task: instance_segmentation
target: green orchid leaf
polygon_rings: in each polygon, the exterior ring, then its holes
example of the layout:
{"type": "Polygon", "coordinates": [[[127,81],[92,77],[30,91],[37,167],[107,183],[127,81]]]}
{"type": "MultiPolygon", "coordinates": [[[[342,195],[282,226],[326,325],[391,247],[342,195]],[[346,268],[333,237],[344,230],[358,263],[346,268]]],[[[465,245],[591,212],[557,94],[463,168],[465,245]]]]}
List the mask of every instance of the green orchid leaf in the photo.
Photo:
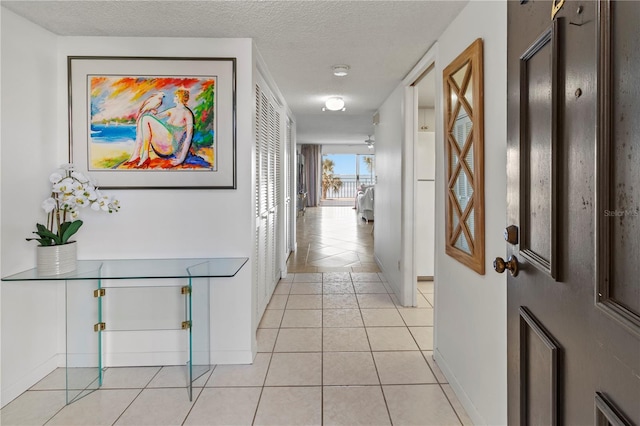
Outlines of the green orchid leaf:
{"type": "Polygon", "coordinates": [[[41,246],[42,245],[57,245],[62,244],[61,239],[58,235],[48,230],[45,226],[41,224],[37,224],[37,229],[39,230],[33,232],[42,238],[37,240],[41,242],[41,246]],[[42,243],[41,240],[46,240],[48,243],[42,243]]]}
{"type": "Polygon", "coordinates": [[[60,236],[64,235],[64,234],[71,224],[73,222],[68,221],[67,222],[63,222],[60,226],[58,230],[58,235],[60,236]]]}
{"type": "Polygon", "coordinates": [[[58,236],[52,232],[47,229],[44,225],[38,224],[37,225],[37,231],[33,233],[35,233],[40,236],[44,238],[50,238],[55,240],[58,236]]]}
{"type": "Polygon", "coordinates": [[[66,244],[69,238],[76,233],[83,224],[83,220],[77,220],[72,222],[66,222],[61,225],[61,244],[66,244]]]}
{"type": "Polygon", "coordinates": [[[44,234],[50,232],[47,227],[43,225],[38,223],[39,224],[36,224],[37,229],[37,233],[40,234],[44,234]]]}
{"type": "Polygon", "coordinates": [[[53,241],[52,239],[40,238],[26,238],[27,241],[32,241],[34,240],[39,242],[41,246],[51,246],[53,245],[53,241]]]}

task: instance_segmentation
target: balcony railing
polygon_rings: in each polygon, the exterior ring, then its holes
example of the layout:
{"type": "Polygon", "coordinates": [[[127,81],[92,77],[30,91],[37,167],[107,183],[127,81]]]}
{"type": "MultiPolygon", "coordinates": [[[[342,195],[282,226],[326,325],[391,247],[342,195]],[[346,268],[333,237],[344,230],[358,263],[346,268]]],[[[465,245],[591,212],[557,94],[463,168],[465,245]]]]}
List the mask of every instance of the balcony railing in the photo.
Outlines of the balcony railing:
{"type": "Polygon", "coordinates": [[[353,175],[334,175],[342,180],[342,186],[338,191],[334,191],[331,187],[327,190],[326,199],[341,198],[355,198],[356,197],[359,186],[363,184],[366,185],[370,185],[374,184],[374,179],[370,176],[361,176],[358,183],[353,175]]]}

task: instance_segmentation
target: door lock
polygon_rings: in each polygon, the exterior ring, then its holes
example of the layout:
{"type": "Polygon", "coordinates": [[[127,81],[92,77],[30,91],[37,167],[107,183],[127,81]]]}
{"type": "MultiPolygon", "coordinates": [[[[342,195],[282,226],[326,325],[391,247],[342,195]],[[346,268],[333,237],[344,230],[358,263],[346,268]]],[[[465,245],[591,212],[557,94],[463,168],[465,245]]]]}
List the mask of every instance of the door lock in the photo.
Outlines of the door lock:
{"type": "Polygon", "coordinates": [[[519,244],[518,243],[518,227],[514,225],[511,225],[506,228],[505,227],[504,236],[505,241],[513,245],[519,244]]]}
{"type": "Polygon", "coordinates": [[[509,270],[511,276],[516,277],[519,272],[519,264],[517,258],[513,255],[511,255],[506,263],[503,258],[497,256],[493,263],[494,269],[497,273],[502,273],[506,270],[509,270]]]}

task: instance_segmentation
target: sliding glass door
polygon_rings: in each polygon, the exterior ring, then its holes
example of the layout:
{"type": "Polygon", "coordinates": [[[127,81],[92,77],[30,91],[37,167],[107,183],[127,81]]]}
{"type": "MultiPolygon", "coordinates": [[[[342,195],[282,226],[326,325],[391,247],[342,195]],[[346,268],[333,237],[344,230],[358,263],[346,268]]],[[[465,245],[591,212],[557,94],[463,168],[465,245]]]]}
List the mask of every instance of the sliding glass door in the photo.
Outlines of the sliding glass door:
{"type": "Polygon", "coordinates": [[[357,186],[360,187],[360,185],[373,185],[375,182],[375,155],[371,154],[356,154],[356,178],[357,186]]]}
{"type": "Polygon", "coordinates": [[[322,199],[326,200],[331,199],[342,199],[349,198],[353,199],[361,185],[372,185],[375,181],[375,156],[372,154],[325,154],[322,158],[322,199]]]}

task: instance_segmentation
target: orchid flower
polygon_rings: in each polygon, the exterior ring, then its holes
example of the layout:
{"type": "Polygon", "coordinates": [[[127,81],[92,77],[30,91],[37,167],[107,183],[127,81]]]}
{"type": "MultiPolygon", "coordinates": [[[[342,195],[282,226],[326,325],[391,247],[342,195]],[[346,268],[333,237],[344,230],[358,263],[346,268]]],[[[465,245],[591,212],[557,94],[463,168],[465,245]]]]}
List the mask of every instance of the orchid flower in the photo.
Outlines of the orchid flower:
{"type": "Polygon", "coordinates": [[[63,178],[63,176],[59,173],[55,172],[51,174],[49,178],[50,182],[55,184],[56,183],[60,182],[63,178]]]}
{"type": "Polygon", "coordinates": [[[40,238],[27,238],[27,240],[37,240],[42,246],[66,244],[71,236],[75,234],[82,225],[82,221],[78,220],[80,209],[90,205],[93,211],[106,211],[110,213],[119,211],[121,205],[117,199],[101,194],[97,188],[96,182],[89,177],[76,170],[73,164],[65,164],[60,166],[62,171],[53,173],[48,177],[52,185],[51,196],[43,201],[42,207],[48,215],[47,226],[38,224],[35,233],[40,238]]]}
{"type": "Polygon", "coordinates": [[[50,197],[43,201],[42,206],[46,213],[50,213],[57,207],[57,203],[54,199],[50,197]]]}

